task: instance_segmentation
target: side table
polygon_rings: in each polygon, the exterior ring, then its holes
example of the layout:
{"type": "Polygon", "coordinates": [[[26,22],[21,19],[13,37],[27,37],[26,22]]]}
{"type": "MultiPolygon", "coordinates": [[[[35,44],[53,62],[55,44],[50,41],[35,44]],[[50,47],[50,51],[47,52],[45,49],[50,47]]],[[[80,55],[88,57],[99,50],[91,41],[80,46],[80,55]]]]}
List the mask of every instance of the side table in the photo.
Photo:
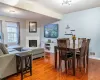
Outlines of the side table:
{"type": "Polygon", "coordinates": [[[21,73],[21,80],[23,80],[23,75],[28,72],[30,72],[30,75],[32,75],[32,55],[27,52],[22,52],[24,53],[20,53],[16,54],[16,64],[17,74],[20,73],[21,73]]]}

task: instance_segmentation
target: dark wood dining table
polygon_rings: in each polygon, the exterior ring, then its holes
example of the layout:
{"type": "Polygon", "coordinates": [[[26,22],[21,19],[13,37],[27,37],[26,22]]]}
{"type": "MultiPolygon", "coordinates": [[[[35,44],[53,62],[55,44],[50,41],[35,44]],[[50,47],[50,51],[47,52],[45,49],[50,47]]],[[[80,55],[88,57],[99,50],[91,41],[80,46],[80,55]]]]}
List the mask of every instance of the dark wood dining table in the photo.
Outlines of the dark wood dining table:
{"type": "MultiPolygon", "coordinates": [[[[68,48],[73,54],[73,61],[72,59],[73,63],[73,76],[75,76],[75,67],[76,63],[75,65],[76,55],[76,51],[80,49],[81,47],[80,48],[77,44],[73,45],[75,44],[71,44],[68,48]]],[[[55,58],[55,67],[57,70],[57,64],[58,60],[57,62],[58,58],[57,55],[59,55],[59,52],[56,50],[58,50],[58,46],[54,46],[55,58]]]]}

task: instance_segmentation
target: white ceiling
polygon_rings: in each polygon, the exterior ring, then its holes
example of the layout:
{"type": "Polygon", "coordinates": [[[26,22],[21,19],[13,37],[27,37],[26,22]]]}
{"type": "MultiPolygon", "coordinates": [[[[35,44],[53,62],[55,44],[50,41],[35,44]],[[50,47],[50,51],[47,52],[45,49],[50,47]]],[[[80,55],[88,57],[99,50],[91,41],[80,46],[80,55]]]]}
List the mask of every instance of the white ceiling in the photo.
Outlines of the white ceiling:
{"type": "Polygon", "coordinates": [[[0,16],[5,16],[12,17],[25,19],[30,20],[39,21],[40,23],[40,20],[42,25],[42,21],[45,25],[46,24],[57,21],[58,19],[53,18],[40,14],[29,11],[17,8],[15,8],[11,6],[1,3],[0,4],[0,16]],[[11,11],[16,11],[14,12],[9,12],[11,11]]]}
{"type": "Polygon", "coordinates": [[[42,4],[47,7],[52,9],[57,12],[65,14],[68,13],[78,11],[87,9],[91,8],[98,7],[100,6],[100,0],[71,0],[72,2],[71,1],[71,6],[64,4],[66,5],[62,5],[62,0],[29,0],[31,1],[35,1],[41,4],[42,4]]]}

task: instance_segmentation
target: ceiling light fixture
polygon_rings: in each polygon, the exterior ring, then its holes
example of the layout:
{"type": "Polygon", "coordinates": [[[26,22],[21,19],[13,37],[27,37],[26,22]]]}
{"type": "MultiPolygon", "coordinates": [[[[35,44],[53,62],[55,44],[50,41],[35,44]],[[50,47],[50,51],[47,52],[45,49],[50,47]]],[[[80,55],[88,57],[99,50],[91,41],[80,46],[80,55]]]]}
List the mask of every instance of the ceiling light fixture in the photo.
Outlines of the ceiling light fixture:
{"type": "Polygon", "coordinates": [[[69,0],[63,0],[62,5],[67,4],[67,5],[71,5],[71,2],[73,1],[69,0]]]}
{"type": "Polygon", "coordinates": [[[10,13],[15,13],[15,11],[13,10],[9,10],[10,13]]]}
{"type": "Polygon", "coordinates": [[[3,0],[3,2],[9,5],[14,6],[20,1],[18,0],[9,0],[11,1],[7,0],[3,0]]]}

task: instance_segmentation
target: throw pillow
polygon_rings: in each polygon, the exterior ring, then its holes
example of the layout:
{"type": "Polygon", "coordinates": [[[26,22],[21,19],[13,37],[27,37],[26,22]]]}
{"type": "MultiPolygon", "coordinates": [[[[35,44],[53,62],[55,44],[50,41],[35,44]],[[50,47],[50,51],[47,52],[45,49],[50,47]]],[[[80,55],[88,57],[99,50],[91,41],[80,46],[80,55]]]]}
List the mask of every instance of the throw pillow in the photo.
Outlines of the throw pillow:
{"type": "Polygon", "coordinates": [[[0,48],[4,54],[9,54],[8,50],[7,49],[3,43],[0,43],[0,48]]]}
{"type": "Polygon", "coordinates": [[[0,48],[0,56],[4,54],[0,48]]]}

